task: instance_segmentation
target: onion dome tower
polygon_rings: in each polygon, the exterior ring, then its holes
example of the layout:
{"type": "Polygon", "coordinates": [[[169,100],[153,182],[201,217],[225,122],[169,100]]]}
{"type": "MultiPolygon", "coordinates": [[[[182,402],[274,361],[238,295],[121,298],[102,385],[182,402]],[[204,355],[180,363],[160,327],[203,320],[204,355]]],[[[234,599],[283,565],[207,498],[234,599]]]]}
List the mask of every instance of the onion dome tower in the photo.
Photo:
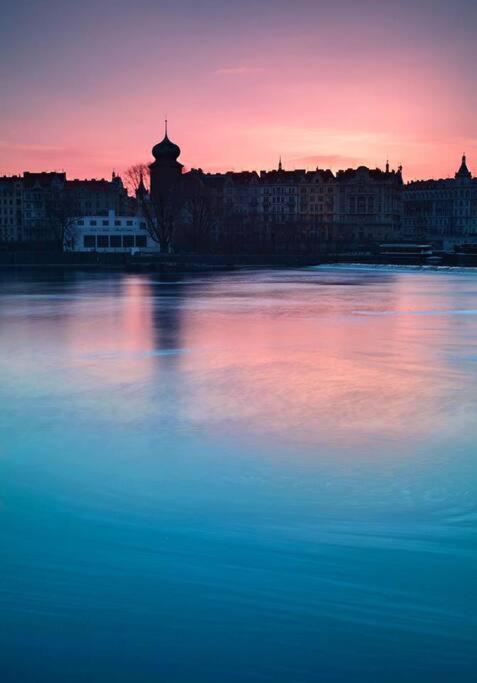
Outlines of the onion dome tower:
{"type": "Polygon", "coordinates": [[[155,160],[150,165],[151,196],[153,200],[162,198],[176,187],[181,177],[182,173],[183,165],[177,161],[181,151],[178,145],[171,141],[168,136],[167,123],[167,118],[165,121],[165,131],[163,140],[157,144],[152,149],[152,154],[155,160]]]}

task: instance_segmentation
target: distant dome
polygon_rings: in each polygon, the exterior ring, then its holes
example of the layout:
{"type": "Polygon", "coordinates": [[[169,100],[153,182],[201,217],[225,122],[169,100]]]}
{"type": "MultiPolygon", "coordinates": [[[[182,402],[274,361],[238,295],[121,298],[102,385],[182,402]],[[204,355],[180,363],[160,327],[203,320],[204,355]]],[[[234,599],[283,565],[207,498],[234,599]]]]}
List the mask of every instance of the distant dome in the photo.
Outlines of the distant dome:
{"type": "Polygon", "coordinates": [[[170,141],[166,133],[162,141],[154,146],[152,150],[152,154],[156,160],[177,160],[181,152],[180,147],[171,141],[170,141]]]}

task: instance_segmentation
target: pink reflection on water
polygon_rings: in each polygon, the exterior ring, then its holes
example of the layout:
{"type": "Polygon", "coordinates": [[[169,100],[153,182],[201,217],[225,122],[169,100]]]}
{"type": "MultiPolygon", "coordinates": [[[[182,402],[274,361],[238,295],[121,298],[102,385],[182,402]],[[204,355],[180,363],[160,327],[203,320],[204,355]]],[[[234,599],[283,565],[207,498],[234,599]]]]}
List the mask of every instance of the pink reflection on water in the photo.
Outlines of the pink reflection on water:
{"type": "Polygon", "coordinates": [[[122,278],[119,290],[115,288],[90,301],[86,300],[80,307],[76,307],[67,322],[67,346],[70,353],[74,356],[76,364],[98,381],[110,385],[146,380],[150,375],[155,364],[151,353],[154,349],[154,332],[151,287],[147,278],[135,277],[122,278]]]}
{"type": "MultiPolygon", "coordinates": [[[[448,315],[428,315],[420,312],[452,307],[451,293],[446,297],[435,291],[415,293],[415,280],[402,278],[385,293],[372,288],[353,287],[293,292],[251,305],[239,299],[221,306],[219,292],[211,290],[211,310],[186,316],[183,333],[191,346],[204,349],[203,353],[186,356],[182,360],[183,371],[188,375],[187,416],[196,425],[246,438],[249,434],[317,444],[323,441],[365,446],[368,441],[431,438],[438,423],[441,434],[446,432],[446,420],[451,415],[454,430],[470,419],[465,409],[466,383],[449,363],[443,351],[455,340],[455,329],[448,315]],[[452,402],[458,398],[464,407],[460,418],[452,402]]],[[[473,325],[473,319],[459,323],[473,325]]]]}

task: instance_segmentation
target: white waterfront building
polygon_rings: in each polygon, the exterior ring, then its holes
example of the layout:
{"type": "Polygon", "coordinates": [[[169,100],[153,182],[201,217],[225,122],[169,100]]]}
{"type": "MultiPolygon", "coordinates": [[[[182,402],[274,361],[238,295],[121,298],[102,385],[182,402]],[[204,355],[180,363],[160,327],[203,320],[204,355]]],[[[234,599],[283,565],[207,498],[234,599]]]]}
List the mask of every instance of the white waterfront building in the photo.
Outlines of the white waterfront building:
{"type": "Polygon", "coordinates": [[[97,216],[83,216],[75,220],[71,227],[70,234],[65,239],[65,250],[79,252],[124,253],[140,251],[159,251],[159,244],[153,240],[148,232],[146,223],[144,218],[139,216],[126,216],[116,215],[115,211],[110,210],[107,215],[97,216]]]}

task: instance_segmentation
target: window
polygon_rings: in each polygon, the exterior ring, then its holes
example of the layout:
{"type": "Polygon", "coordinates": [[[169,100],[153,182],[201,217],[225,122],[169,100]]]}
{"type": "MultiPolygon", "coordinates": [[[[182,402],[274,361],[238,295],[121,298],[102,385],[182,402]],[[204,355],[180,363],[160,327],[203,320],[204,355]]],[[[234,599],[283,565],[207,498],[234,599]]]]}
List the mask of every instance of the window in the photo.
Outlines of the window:
{"type": "Polygon", "coordinates": [[[133,221],[131,220],[127,220],[126,223],[127,226],[131,227],[133,225],[133,221]]]}
{"type": "Polygon", "coordinates": [[[138,247],[143,248],[147,247],[147,237],[145,236],[136,236],[135,241],[135,246],[138,247]]]}
{"type": "Polygon", "coordinates": [[[84,220],[78,220],[77,223],[78,226],[84,226],[84,220]]]}
{"type": "Polygon", "coordinates": [[[128,236],[123,236],[123,247],[134,247],[134,236],[132,235],[126,235],[128,236]]]}
{"type": "Polygon", "coordinates": [[[99,235],[97,238],[97,244],[98,248],[108,248],[109,246],[109,236],[107,235],[99,235]]]}
{"type": "Polygon", "coordinates": [[[115,226],[119,226],[121,225],[121,221],[119,220],[115,220],[114,223],[115,226]]]}
{"type": "Polygon", "coordinates": [[[97,225],[97,221],[95,220],[91,220],[90,223],[91,226],[95,226],[97,225]]]}
{"type": "Polygon", "coordinates": [[[119,248],[123,245],[122,244],[121,236],[117,235],[111,235],[109,238],[110,242],[110,246],[113,248],[119,248]]]}
{"type": "Polygon", "coordinates": [[[109,221],[107,220],[103,220],[102,223],[103,226],[109,226],[109,221]]]}
{"type": "Polygon", "coordinates": [[[85,235],[83,241],[84,248],[95,248],[96,246],[96,237],[93,235],[85,235]]]}

